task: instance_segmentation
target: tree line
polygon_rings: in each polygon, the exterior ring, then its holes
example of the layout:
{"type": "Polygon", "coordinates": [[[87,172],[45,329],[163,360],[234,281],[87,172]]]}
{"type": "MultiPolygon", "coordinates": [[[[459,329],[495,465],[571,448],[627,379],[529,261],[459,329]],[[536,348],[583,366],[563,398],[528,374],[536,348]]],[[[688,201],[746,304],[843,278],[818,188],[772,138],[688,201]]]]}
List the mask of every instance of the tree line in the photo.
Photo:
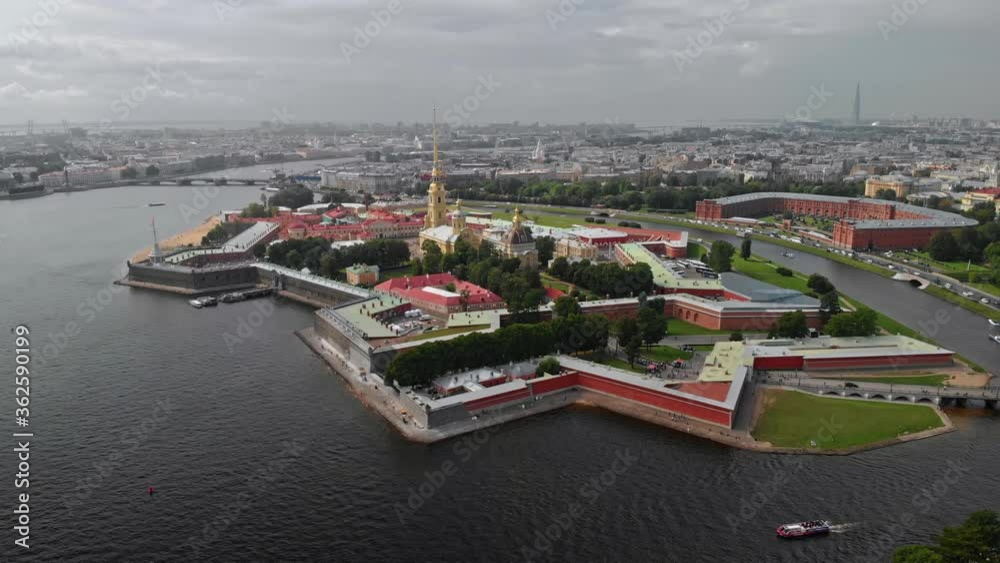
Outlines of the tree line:
{"type": "Polygon", "coordinates": [[[577,285],[602,297],[617,298],[635,296],[641,293],[652,294],[655,288],[652,272],[648,264],[642,263],[633,264],[623,268],[614,262],[600,263],[593,263],[586,259],[572,263],[562,256],[554,259],[548,270],[549,274],[561,280],[577,285]]]}
{"type": "Polygon", "coordinates": [[[476,332],[446,341],[430,342],[401,353],[393,358],[386,370],[386,384],[397,383],[402,386],[425,385],[446,373],[500,365],[524,360],[556,352],[571,353],[600,349],[607,345],[609,331],[607,318],[602,316],[575,314],[567,317],[557,317],[550,321],[532,324],[514,324],[490,333],[476,332]]]}
{"type": "Polygon", "coordinates": [[[606,181],[588,180],[570,183],[552,180],[523,181],[515,178],[502,178],[468,188],[451,190],[455,196],[470,200],[510,201],[581,207],[602,205],[613,208],[635,210],[643,208],[662,210],[693,211],[698,201],[755,192],[788,192],[857,197],[864,193],[863,183],[801,184],[780,179],[765,181],[752,180],[747,182],[727,179],[699,181],[696,174],[663,173],[653,171],[642,176],[637,184],[623,176],[606,181]]]}
{"type": "Polygon", "coordinates": [[[501,258],[489,241],[483,240],[477,249],[463,239],[456,240],[452,254],[444,254],[434,241],[424,241],[421,247],[423,254],[422,259],[413,259],[411,263],[414,275],[449,272],[458,278],[489,290],[501,296],[516,322],[524,322],[530,319],[532,315],[544,301],[545,293],[539,272],[534,269],[522,269],[519,258],[501,258]]]}
{"type": "Polygon", "coordinates": [[[405,264],[410,258],[409,248],[405,241],[394,239],[376,239],[357,245],[341,248],[331,249],[329,240],[314,237],[300,240],[291,239],[268,246],[266,257],[272,263],[298,270],[304,267],[318,275],[333,279],[343,279],[343,269],[356,264],[376,265],[381,269],[390,269],[405,264]]]}

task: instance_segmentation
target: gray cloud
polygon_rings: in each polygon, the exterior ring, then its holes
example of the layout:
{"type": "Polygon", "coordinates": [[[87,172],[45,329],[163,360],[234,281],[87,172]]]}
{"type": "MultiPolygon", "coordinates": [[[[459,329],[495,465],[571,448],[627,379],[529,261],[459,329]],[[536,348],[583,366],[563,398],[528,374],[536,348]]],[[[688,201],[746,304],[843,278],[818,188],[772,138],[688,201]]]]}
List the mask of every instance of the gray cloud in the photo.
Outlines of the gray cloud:
{"type": "MultiPolygon", "coordinates": [[[[603,122],[609,119],[666,124],[721,117],[779,117],[799,106],[811,85],[824,83],[836,93],[852,92],[856,80],[865,83],[865,114],[996,116],[992,93],[1000,86],[992,57],[1000,43],[992,27],[1000,18],[1000,2],[984,0],[757,0],[399,0],[402,9],[347,63],[342,52],[389,2],[385,0],[117,0],[50,0],[61,7],[54,15],[32,1],[4,4],[0,38],[0,122],[94,121],[111,116],[113,102],[140,85],[149,68],[161,69],[162,78],[128,117],[134,120],[265,120],[275,107],[286,107],[301,120],[368,121],[425,120],[431,103],[447,107],[471,94],[479,77],[491,74],[505,86],[478,109],[471,121],[603,122]],[[729,9],[733,17],[684,71],[679,73],[673,57],[729,9]],[[920,6],[886,41],[878,24],[908,2],[920,6]],[[24,26],[34,18],[45,25],[24,26]],[[552,26],[552,13],[562,18],[552,26]]],[[[843,93],[822,109],[824,115],[847,116],[852,96],[843,93]]]]}

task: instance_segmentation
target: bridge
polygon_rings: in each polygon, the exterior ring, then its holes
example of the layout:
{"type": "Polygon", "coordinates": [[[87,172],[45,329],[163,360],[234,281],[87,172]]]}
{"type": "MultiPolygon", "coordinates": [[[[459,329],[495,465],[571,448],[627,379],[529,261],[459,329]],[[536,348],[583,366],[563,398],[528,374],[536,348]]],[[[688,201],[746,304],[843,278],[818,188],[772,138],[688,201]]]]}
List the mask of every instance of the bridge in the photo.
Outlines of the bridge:
{"type": "Polygon", "coordinates": [[[892,278],[893,280],[900,281],[905,281],[911,284],[911,285],[920,289],[924,289],[930,285],[929,281],[921,277],[906,273],[897,273],[892,278]]]}
{"type": "Polygon", "coordinates": [[[905,401],[913,403],[928,402],[938,405],[956,404],[962,406],[969,400],[980,400],[985,402],[988,408],[995,408],[1000,397],[1000,387],[989,387],[983,388],[963,387],[907,385],[867,382],[855,382],[848,380],[829,380],[799,377],[793,375],[757,374],[754,378],[756,382],[765,385],[793,387],[813,394],[886,401],[905,401]]]}
{"type": "Polygon", "coordinates": [[[198,184],[203,184],[226,185],[230,183],[247,185],[266,184],[269,180],[257,178],[233,178],[222,176],[223,177],[208,178],[204,177],[196,178],[148,178],[132,180],[128,182],[131,185],[173,185],[184,186],[198,184]]]}

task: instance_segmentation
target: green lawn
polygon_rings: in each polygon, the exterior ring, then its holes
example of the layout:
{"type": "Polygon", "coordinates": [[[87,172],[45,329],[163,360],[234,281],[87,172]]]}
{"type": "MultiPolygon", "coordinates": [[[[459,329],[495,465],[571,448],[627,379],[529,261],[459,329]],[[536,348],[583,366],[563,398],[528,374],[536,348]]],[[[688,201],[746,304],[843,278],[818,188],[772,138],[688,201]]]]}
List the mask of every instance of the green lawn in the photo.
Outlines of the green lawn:
{"type": "Polygon", "coordinates": [[[469,326],[464,326],[439,329],[427,332],[424,332],[407,338],[407,341],[417,341],[424,340],[468,332],[471,332],[488,328],[489,325],[471,325],[469,326]]]}
{"type": "MultiPolygon", "coordinates": [[[[539,225],[544,226],[562,228],[572,228],[576,225],[595,225],[590,223],[586,223],[582,217],[565,217],[536,213],[532,214],[530,209],[524,209],[523,212],[525,217],[529,220],[539,225]]],[[[512,217],[512,213],[490,209],[485,209],[475,208],[476,211],[481,211],[490,212],[495,219],[511,221],[512,217]]],[[[607,223],[603,226],[613,225],[614,218],[603,218],[607,223]]]]}
{"type": "Polygon", "coordinates": [[[547,274],[541,274],[542,283],[544,287],[550,287],[564,292],[568,294],[571,290],[570,285],[567,283],[559,280],[547,274]]]}
{"type": "Polygon", "coordinates": [[[990,294],[996,297],[1000,297],[1000,287],[992,284],[986,283],[969,283],[969,285],[979,290],[990,294]]]}
{"type": "MultiPolygon", "coordinates": [[[[965,272],[969,267],[968,261],[952,261],[946,262],[935,260],[925,251],[914,252],[912,251],[894,251],[896,257],[902,256],[911,259],[917,259],[921,261],[929,263],[933,266],[949,272],[965,272]]],[[[988,272],[989,269],[981,265],[975,264],[971,264],[971,271],[984,272],[988,272]]]]}
{"type": "Polygon", "coordinates": [[[934,410],[926,406],[865,400],[850,400],[821,397],[796,391],[768,390],[764,397],[766,407],[753,431],[754,438],[782,447],[815,447],[828,450],[865,445],[942,426],[943,422],[934,410]]]}
{"type": "Polygon", "coordinates": [[[678,358],[686,360],[690,359],[694,353],[684,351],[673,347],[662,345],[657,345],[641,351],[641,356],[648,359],[658,362],[672,362],[678,358]]]}
{"type": "Polygon", "coordinates": [[[745,260],[738,255],[733,258],[733,267],[734,271],[755,279],[775,286],[800,292],[806,294],[811,292],[807,285],[807,277],[800,273],[795,272],[793,276],[781,276],[776,269],[779,265],[755,255],[751,256],[750,260],[745,260]]]}
{"type": "Polygon", "coordinates": [[[687,257],[693,259],[700,260],[703,256],[707,255],[707,249],[700,244],[696,242],[689,242],[687,245],[687,257]]]}
{"type": "Polygon", "coordinates": [[[847,379],[843,378],[830,378],[833,379],[855,382],[863,382],[908,385],[937,386],[943,386],[945,382],[950,378],[946,375],[919,375],[917,376],[900,376],[851,378],[847,379]]]}
{"type": "Polygon", "coordinates": [[[397,269],[380,271],[379,276],[379,282],[396,278],[411,276],[413,275],[413,266],[406,266],[406,267],[397,269]]]}
{"type": "Polygon", "coordinates": [[[731,331],[709,329],[677,319],[671,318],[668,322],[667,336],[682,336],[732,334],[731,331]]]}
{"type": "Polygon", "coordinates": [[[975,313],[994,320],[1000,320],[1000,312],[987,305],[985,305],[974,299],[967,298],[940,287],[933,285],[929,285],[925,291],[942,299],[962,307],[975,313]]]}
{"type": "Polygon", "coordinates": [[[610,356],[606,356],[599,358],[591,358],[591,361],[604,365],[631,372],[644,374],[648,371],[643,367],[637,364],[634,366],[630,366],[628,362],[619,358],[610,356]]]}

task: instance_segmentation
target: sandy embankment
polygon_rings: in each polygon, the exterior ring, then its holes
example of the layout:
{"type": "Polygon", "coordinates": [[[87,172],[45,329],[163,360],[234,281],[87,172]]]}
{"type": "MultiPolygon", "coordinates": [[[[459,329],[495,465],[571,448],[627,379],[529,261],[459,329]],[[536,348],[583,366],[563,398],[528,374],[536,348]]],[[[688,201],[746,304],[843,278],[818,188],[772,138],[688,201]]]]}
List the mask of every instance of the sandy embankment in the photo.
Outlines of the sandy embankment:
{"type": "MultiPolygon", "coordinates": [[[[183,232],[160,241],[160,247],[162,251],[166,252],[189,245],[194,246],[200,246],[202,239],[208,232],[221,223],[221,221],[218,215],[214,215],[204,222],[197,226],[183,232]]],[[[131,259],[133,263],[145,260],[150,254],[152,247],[147,247],[134,255],[131,259]]]]}

